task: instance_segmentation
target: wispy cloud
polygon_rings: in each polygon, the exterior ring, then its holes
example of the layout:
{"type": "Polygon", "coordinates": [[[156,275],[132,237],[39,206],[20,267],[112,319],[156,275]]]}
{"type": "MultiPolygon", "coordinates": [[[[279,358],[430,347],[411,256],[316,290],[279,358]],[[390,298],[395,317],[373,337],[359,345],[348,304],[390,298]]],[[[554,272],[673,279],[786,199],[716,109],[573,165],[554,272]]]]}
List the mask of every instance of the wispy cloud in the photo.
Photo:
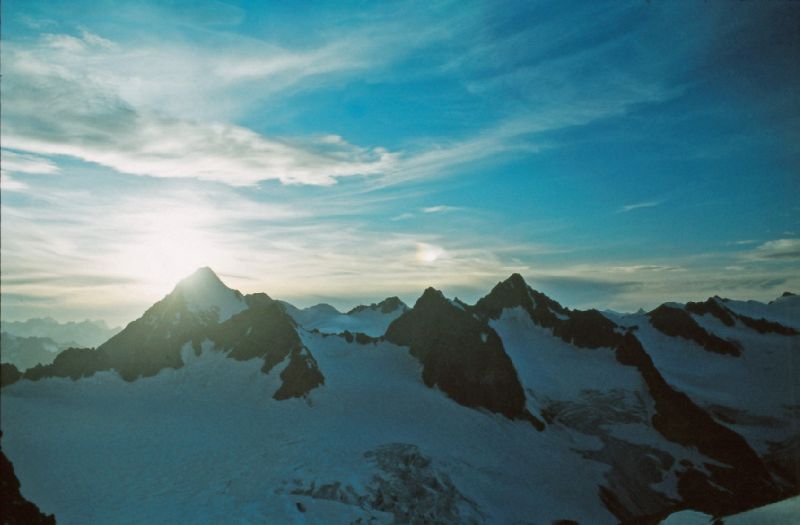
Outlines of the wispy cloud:
{"type": "Polygon", "coordinates": [[[4,172],[28,173],[33,174],[54,174],[59,172],[60,168],[53,162],[46,158],[28,154],[22,154],[6,150],[0,150],[0,155],[2,159],[1,167],[4,172]]]}
{"type": "MultiPolygon", "coordinates": [[[[107,166],[119,172],[160,177],[188,177],[242,186],[273,179],[286,183],[331,184],[339,177],[374,174],[385,171],[392,163],[394,155],[380,148],[361,148],[340,140],[332,141],[327,137],[292,140],[269,138],[237,125],[204,122],[172,117],[154,110],[136,108],[124,92],[122,78],[101,74],[108,50],[117,48],[112,42],[85,32],[80,38],[62,35],[49,35],[33,49],[8,46],[4,58],[7,81],[3,91],[3,146],[16,150],[45,155],[65,155],[107,166]],[[91,53],[100,54],[100,61],[90,60],[91,53]],[[48,103],[48,111],[41,111],[43,101],[48,103]]],[[[250,65],[239,71],[228,71],[234,64],[221,59],[218,67],[227,69],[221,76],[270,75],[270,71],[253,71],[266,65],[250,65]]],[[[303,68],[304,58],[298,65],[287,59],[277,61],[288,68],[303,68]]],[[[135,86],[137,76],[125,80],[124,86],[135,86]]],[[[124,55],[112,54],[111,58],[125,62],[124,55]]],[[[168,60],[171,68],[183,61],[168,60]]],[[[20,159],[11,156],[12,164],[20,159]]]]}
{"type": "Polygon", "coordinates": [[[800,238],[786,238],[768,241],[763,243],[754,249],[744,254],[745,257],[760,260],[781,260],[800,259],[800,238]]]}
{"type": "Polygon", "coordinates": [[[461,209],[460,207],[451,206],[447,205],[438,205],[422,208],[421,212],[428,214],[446,213],[447,212],[457,211],[461,209]]]}
{"type": "Polygon", "coordinates": [[[621,207],[616,210],[616,213],[626,213],[634,210],[655,207],[660,205],[664,201],[643,201],[645,202],[640,202],[621,206],[621,207]]]}

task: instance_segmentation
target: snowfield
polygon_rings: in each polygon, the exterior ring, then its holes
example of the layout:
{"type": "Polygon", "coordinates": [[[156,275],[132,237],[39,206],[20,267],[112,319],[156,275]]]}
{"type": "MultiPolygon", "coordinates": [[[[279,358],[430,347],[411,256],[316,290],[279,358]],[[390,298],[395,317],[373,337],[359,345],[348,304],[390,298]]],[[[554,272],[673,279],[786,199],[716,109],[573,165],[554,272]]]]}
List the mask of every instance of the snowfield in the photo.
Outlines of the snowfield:
{"type": "MultiPolygon", "coordinates": [[[[339,338],[303,333],[303,340],[326,372],[326,383],[307,398],[276,402],[270,397],[279,384],[280,365],[268,375],[260,373],[260,359],[238,362],[206,347],[198,358],[188,346],[182,353],[187,366],[130,383],[110,371],[77,381],[55,378],[33,382],[24,380],[2,390],[3,448],[14,464],[25,497],[36,502],[45,513],[55,513],[60,524],[117,523],[350,523],[360,518],[392,522],[392,513],[375,511],[358,499],[373,496],[379,481],[398,477],[364,456],[394,444],[414,445],[431,464],[417,475],[452,482],[453,523],[484,522],[508,523],[573,519],[585,523],[615,523],[599,499],[580,498],[581,494],[593,493],[606,467],[601,463],[578,462],[582,470],[562,469],[561,465],[575,462],[574,442],[558,432],[540,434],[531,425],[460,406],[435,389],[428,389],[419,379],[419,364],[404,349],[390,344],[358,345],[339,338]],[[318,490],[338,484],[338,490],[318,490]]],[[[416,503],[410,498],[400,504],[412,509],[416,503]]],[[[601,446],[584,439],[581,447],[601,446]]]]}

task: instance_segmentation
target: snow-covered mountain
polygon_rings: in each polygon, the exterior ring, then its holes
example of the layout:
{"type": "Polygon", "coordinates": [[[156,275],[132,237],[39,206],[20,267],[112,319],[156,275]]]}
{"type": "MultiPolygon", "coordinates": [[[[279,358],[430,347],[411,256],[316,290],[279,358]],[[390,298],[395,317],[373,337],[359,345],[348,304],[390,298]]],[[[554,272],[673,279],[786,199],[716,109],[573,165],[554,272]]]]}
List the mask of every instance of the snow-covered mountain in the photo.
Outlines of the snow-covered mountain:
{"type": "Polygon", "coordinates": [[[342,313],[332,306],[324,303],[303,309],[299,309],[289,303],[281,301],[287,312],[298,325],[307,330],[317,330],[324,333],[341,333],[345,331],[352,333],[361,333],[371,337],[379,337],[384,334],[390,324],[409,308],[398,297],[390,297],[376,304],[357,306],[346,313],[342,313]]]}
{"type": "Polygon", "coordinates": [[[666,304],[648,313],[620,314],[566,309],[513,274],[473,306],[449,299],[430,287],[410,309],[395,298],[344,313],[324,305],[301,310],[262,294],[243,295],[226,287],[209,269],[201,269],[99,348],[65,350],[52,364],[3,378],[3,449],[13,463],[25,497],[62,523],[655,523],[669,516],[731,515],[800,493],[800,454],[797,296],[785,296],[769,304],[711,299],[703,303],[666,304]]]}

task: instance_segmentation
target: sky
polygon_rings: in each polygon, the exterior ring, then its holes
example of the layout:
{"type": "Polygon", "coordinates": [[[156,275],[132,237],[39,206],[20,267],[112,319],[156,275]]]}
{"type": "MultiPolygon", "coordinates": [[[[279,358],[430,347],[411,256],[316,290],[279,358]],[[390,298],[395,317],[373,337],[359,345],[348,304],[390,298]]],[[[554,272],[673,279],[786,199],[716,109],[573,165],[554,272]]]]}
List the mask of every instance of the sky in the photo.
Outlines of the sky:
{"type": "Polygon", "coordinates": [[[342,309],[395,294],[412,304],[428,285],[471,303],[513,272],[569,307],[634,310],[670,301],[702,300],[712,295],[767,301],[800,286],[800,2],[677,1],[475,2],[47,1],[3,0],[2,17],[0,315],[7,321],[48,315],[62,321],[95,317],[120,324],[133,320],[196,268],[210,265],[228,285],[245,293],[260,292],[304,306],[326,301],[342,309]]]}

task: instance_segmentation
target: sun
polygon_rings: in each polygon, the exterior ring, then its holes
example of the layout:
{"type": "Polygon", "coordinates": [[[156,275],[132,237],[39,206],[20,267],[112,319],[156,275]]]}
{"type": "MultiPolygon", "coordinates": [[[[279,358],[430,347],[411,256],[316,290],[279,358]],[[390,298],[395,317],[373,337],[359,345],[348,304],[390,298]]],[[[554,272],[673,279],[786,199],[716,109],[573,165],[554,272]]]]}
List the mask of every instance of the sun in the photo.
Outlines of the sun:
{"type": "Polygon", "coordinates": [[[434,262],[441,257],[445,253],[444,249],[439,246],[426,243],[417,243],[416,259],[420,262],[429,264],[434,262]]]}
{"type": "Polygon", "coordinates": [[[148,214],[145,220],[137,225],[135,231],[129,236],[130,242],[126,243],[122,257],[128,273],[149,287],[168,292],[179,281],[201,267],[207,266],[217,269],[224,265],[224,251],[219,247],[203,222],[197,214],[199,210],[173,210],[148,214]]]}

